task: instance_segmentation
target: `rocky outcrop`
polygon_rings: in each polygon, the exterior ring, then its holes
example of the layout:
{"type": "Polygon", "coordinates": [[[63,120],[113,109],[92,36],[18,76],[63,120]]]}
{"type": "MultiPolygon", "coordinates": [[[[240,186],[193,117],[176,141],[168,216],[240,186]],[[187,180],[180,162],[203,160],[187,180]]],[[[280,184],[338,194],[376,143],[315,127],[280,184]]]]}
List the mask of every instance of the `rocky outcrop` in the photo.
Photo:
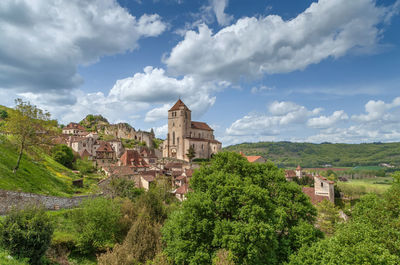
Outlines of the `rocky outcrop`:
{"type": "Polygon", "coordinates": [[[117,123],[119,124],[114,124],[106,125],[102,127],[103,133],[106,135],[111,135],[115,137],[116,138],[131,139],[140,142],[145,142],[148,147],[152,148],[153,146],[154,133],[151,132],[137,131],[127,123],[117,123]]]}

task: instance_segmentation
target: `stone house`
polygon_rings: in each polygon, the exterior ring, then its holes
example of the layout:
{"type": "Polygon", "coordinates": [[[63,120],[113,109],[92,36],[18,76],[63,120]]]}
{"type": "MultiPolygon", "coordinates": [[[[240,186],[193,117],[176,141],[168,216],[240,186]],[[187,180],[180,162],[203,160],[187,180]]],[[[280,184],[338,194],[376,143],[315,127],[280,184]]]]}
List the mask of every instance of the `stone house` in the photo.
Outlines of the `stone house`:
{"type": "Polygon", "coordinates": [[[68,135],[77,135],[75,136],[81,135],[85,135],[83,134],[87,133],[85,128],[81,125],[80,124],[71,122],[72,123],[70,123],[62,129],[62,133],[68,135]]]}
{"type": "Polygon", "coordinates": [[[112,147],[116,154],[117,159],[118,158],[122,156],[121,155],[125,152],[125,150],[123,146],[122,141],[118,139],[115,139],[107,141],[112,147]]]}
{"type": "Polygon", "coordinates": [[[145,160],[140,154],[137,150],[133,150],[129,149],[130,150],[126,150],[119,160],[118,165],[123,166],[128,166],[132,167],[137,171],[146,171],[146,169],[150,167],[149,166],[145,160]]]}
{"type": "Polygon", "coordinates": [[[310,197],[312,204],[317,204],[323,200],[328,200],[334,203],[334,182],[327,179],[321,176],[317,175],[318,176],[314,176],[314,187],[303,187],[302,189],[305,194],[310,197]]]}
{"type": "Polygon", "coordinates": [[[98,140],[99,144],[98,148],[96,148],[95,158],[96,160],[96,164],[100,166],[103,165],[107,165],[111,164],[116,160],[116,156],[115,152],[109,143],[104,141],[99,141],[98,140]]]}
{"type": "Polygon", "coordinates": [[[191,119],[191,110],[179,99],[175,104],[168,112],[168,131],[167,138],[163,143],[163,157],[168,157],[182,160],[189,161],[187,154],[190,147],[193,147],[195,151],[195,158],[211,158],[212,155],[220,151],[222,146],[220,142],[215,139],[213,131],[206,123],[193,121],[191,119]]]}

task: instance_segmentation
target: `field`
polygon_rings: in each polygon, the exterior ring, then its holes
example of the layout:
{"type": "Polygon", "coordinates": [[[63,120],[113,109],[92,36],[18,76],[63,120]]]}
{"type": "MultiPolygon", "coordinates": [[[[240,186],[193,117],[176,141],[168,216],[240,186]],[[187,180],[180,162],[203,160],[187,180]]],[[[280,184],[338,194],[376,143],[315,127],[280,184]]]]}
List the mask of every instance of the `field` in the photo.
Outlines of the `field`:
{"type": "Polygon", "coordinates": [[[373,193],[380,194],[384,193],[388,189],[389,189],[393,181],[393,177],[379,177],[375,178],[356,179],[352,180],[351,178],[348,182],[338,182],[337,185],[340,189],[347,197],[352,198],[358,198],[363,195],[369,193],[373,193]]]}

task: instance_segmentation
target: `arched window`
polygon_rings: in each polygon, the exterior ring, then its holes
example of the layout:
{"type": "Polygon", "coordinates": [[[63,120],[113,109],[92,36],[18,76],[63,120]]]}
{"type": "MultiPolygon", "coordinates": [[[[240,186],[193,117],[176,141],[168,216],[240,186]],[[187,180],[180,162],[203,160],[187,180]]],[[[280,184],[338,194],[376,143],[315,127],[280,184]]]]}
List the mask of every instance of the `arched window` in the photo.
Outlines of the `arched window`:
{"type": "Polygon", "coordinates": [[[173,132],[173,145],[175,145],[175,132],[173,132]]]}
{"type": "Polygon", "coordinates": [[[179,137],[177,137],[177,143],[179,146],[179,137]]]}

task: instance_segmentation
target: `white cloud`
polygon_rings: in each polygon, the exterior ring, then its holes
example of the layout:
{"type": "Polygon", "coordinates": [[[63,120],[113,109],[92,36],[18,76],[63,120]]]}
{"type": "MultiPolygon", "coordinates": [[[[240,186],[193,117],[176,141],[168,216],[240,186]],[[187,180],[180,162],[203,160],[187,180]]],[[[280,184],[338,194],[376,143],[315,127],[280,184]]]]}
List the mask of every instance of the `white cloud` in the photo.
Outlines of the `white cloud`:
{"type": "Polygon", "coordinates": [[[273,90],[273,88],[263,85],[259,85],[261,86],[255,86],[251,88],[251,93],[254,94],[258,94],[267,92],[273,90]]]}
{"type": "Polygon", "coordinates": [[[225,26],[228,25],[232,20],[233,18],[234,17],[225,13],[225,8],[228,6],[229,0],[209,0],[211,1],[211,5],[217,19],[219,25],[225,26]]]}
{"type": "Polygon", "coordinates": [[[19,1],[3,0],[0,4],[0,30],[1,34],[0,51],[0,88],[17,90],[20,92],[64,94],[68,94],[70,90],[79,86],[83,81],[77,72],[77,66],[86,65],[96,62],[103,56],[130,51],[138,47],[137,41],[141,38],[159,35],[167,28],[158,15],[144,15],[138,19],[131,15],[114,0],[72,0],[68,1],[46,0],[23,0],[19,1]]]}
{"type": "Polygon", "coordinates": [[[153,109],[147,112],[145,118],[145,122],[152,122],[157,121],[163,119],[167,119],[168,117],[168,110],[173,106],[170,104],[164,104],[163,106],[156,108],[153,109]]]}
{"type": "Polygon", "coordinates": [[[329,57],[337,58],[344,55],[353,49],[361,48],[365,49],[375,47],[380,37],[380,30],[378,26],[389,12],[389,8],[378,7],[373,0],[321,0],[312,5],[292,20],[284,21],[280,16],[274,15],[259,18],[247,17],[240,19],[234,24],[224,28],[215,34],[204,24],[199,26],[198,31],[187,31],[184,39],[174,47],[170,54],[164,61],[173,73],[186,75],[187,74],[196,75],[207,80],[214,79],[236,81],[243,76],[256,77],[264,74],[285,73],[306,68],[309,64],[315,64],[329,57]]]}
{"type": "Polygon", "coordinates": [[[165,124],[165,125],[158,127],[157,126],[154,130],[154,134],[155,132],[156,137],[163,139],[165,139],[168,132],[168,124],[165,124]]]}
{"type": "Polygon", "coordinates": [[[357,115],[353,115],[352,118],[353,120],[361,122],[373,122],[381,120],[385,120],[388,121],[392,120],[397,120],[399,119],[397,115],[394,115],[390,113],[388,113],[388,111],[396,107],[400,107],[400,97],[396,97],[392,102],[393,103],[386,103],[380,100],[374,101],[376,100],[370,100],[365,106],[365,108],[366,114],[357,115]]]}
{"type": "Polygon", "coordinates": [[[307,121],[307,125],[314,128],[326,128],[330,127],[334,125],[340,121],[347,120],[349,119],[348,115],[342,110],[338,110],[340,111],[334,111],[332,115],[330,116],[323,116],[312,118],[307,121]]]}
{"type": "Polygon", "coordinates": [[[275,101],[268,106],[269,114],[249,114],[240,119],[236,120],[230,127],[226,129],[226,134],[232,136],[247,136],[251,135],[256,136],[271,136],[280,134],[281,130],[297,124],[304,124],[307,120],[308,117],[317,115],[321,111],[320,107],[309,111],[306,107],[298,105],[292,102],[279,102],[275,101]]]}

